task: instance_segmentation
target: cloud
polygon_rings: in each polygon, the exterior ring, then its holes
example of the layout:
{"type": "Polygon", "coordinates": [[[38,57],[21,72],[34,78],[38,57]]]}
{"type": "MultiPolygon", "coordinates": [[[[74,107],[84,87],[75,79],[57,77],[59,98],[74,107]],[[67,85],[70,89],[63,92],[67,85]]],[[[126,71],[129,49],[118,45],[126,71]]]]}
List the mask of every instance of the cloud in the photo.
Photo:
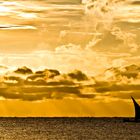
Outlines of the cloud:
{"type": "Polygon", "coordinates": [[[10,54],[6,56],[8,57],[3,57],[3,55],[0,56],[0,60],[1,64],[4,64],[9,66],[10,67],[21,67],[21,63],[24,64],[29,67],[33,67],[35,69],[39,69],[40,66],[44,67],[45,69],[46,65],[51,69],[56,69],[64,73],[67,73],[75,68],[80,70],[87,74],[88,73],[95,74],[100,72],[107,67],[109,67],[110,63],[108,59],[108,56],[103,55],[104,53],[95,52],[90,48],[84,48],[78,45],[71,44],[67,44],[67,45],[60,46],[58,47],[53,51],[45,51],[45,50],[33,52],[30,54],[19,54],[21,55],[15,54],[10,54]],[[96,67],[93,66],[93,61],[95,66],[96,64],[96,67]]]}
{"type": "Polygon", "coordinates": [[[140,92],[140,66],[138,65],[132,64],[134,65],[129,65],[122,67],[113,67],[109,69],[107,69],[103,75],[98,76],[100,77],[95,77],[95,84],[91,87],[95,90],[91,92],[95,92],[97,97],[99,96],[109,98],[110,98],[129,99],[131,95],[137,98],[140,98],[139,94],[140,92]]]}
{"type": "MultiPolygon", "coordinates": [[[[63,86],[65,87],[53,86],[55,87],[41,86],[42,87],[36,86],[29,86],[23,87],[25,86],[16,88],[13,86],[11,87],[7,86],[9,87],[1,88],[0,89],[1,89],[0,96],[5,98],[6,99],[17,99],[21,100],[36,101],[46,99],[62,99],[66,97],[70,97],[69,98],[73,95],[76,97],[82,97],[82,95],[77,87],[63,86]]],[[[83,95],[83,97],[87,97],[85,96],[83,95]]]]}
{"type": "Polygon", "coordinates": [[[48,79],[52,79],[56,76],[60,75],[60,72],[58,70],[50,69],[46,69],[44,70],[36,71],[36,72],[28,76],[26,80],[32,82],[30,81],[39,82],[44,82],[48,80],[48,79]]]}
{"type": "Polygon", "coordinates": [[[88,80],[88,78],[85,74],[78,70],[76,70],[70,73],[68,73],[68,76],[72,78],[73,79],[75,79],[79,81],[88,80]]]}
{"type": "Polygon", "coordinates": [[[65,79],[67,80],[63,80],[57,81],[47,82],[47,85],[55,86],[60,85],[64,85],[62,86],[67,85],[74,85],[76,84],[72,81],[65,79]]]}
{"type": "Polygon", "coordinates": [[[60,72],[58,70],[52,69],[46,69],[42,71],[37,71],[36,74],[44,74],[49,78],[54,78],[56,76],[60,75],[60,72]]]}
{"type": "Polygon", "coordinates": [[[136,5],[140,5],[140,1],[139,0],[135,1],[137,0],[133,1],[132,0],[131,4],[136,5]]]}
{"type": "Polygon", "coordinates": [[[87,14],[87,18],[89,16],[88,22],[90,22],[95,25],[95,32],[100,33],[102,34],[99,36],[93,36],[93,38],[89,42],[87,46],[89,46],[96,50],[104,51],[117,52],[121,53],[124,52],[137,53],[135,52],[139,51],[140,46],[137,40],[138,40],[138,34],[137,32],[133,32],[132,30],[136,30],[136,24],[131,25],[131,27],[127,25],[130,20],[131,21],[138,22],[139,19],[136,17],[138,17],[136,13],[137,13],[137,7],[135,12],[135,8],[131,7],[126,4],[126,1],[118,0],[104,0],[106,1],[98,0],[96,1],[88,0],[82,2],[86,5],[85,12],[87,14]],[[125,21],[126,22],[127,26],[123,27],[122,25],[125,21]],[[133,18],[135,15],[135,19],[133,18]]]}
{"type": "MultiPolygon", "coordinates": [[[[134,90],[126,91],[116,91],[110,92],[108,96],[115,98],[124,99],[130,99],[131,96],[135,97],[136,99],[140,99],[140,90],[138,90],[132,89],[134,90]]],[[[140,86],[140,85],[139,84],[139,86],[140,86]]]]}
{"type": "Polygon", "coordinates": [[[10,71],[1,77],[0,89],[1,91],[0,96],[6,99],[13,99],[22,100],[35,101],[47,99],[54,99],[73,98],[94,98],[94,95],[85,94],[81,92],[82,83],[83,80],[88,80],[88,78],[83,72],[76,70],[72,72],[64,74],[61,74],[58,70],[52,69],[46,69],[33,72],[31,69],[24,66],[25,67],[21,67],[16,70],[12,71],[10,71]]]}
{"type": "Polygon", "coordinates": [[[0,69],[8,69],[8,67],[1,65],[0,64],[0,69]]]}
{"type": "Polygon", "coordinates": [[[37,28],[33,26],[25,26],[21,25],[23,26],[17,25],[5,25],[7,26],[3,25],[0,25],[0,30],[27,30],[25,29],[32,30],[36,30],[37,28]]]}
{"type": "Polygon", "coordinates": [[[140,91],[140,85],[124,85],[126,84],[118,85],[113,84],[111,85],[100,87],[95,87],[96,91],[100,93],[109,92],[116,91],[120,92],[118,91],[131,91],[135,90],[138,91],[136,90],[140,91]]]}
{"type": "Polygon", "coordinates": [[[4,83],[9,84],[14,84],[12,85],[18,84],[16,85],[23,84],[24,80],[20,77],[16,76],[4,76],[4,83]]]}
{"type": "Polygon", "coordinates": [[[139,48],[139,46],[136,42],[136,38],[137,38],[136,34],[132,33],[133,32],[123,31],[121,28],[117,27],[113,27],[111,32],[113,36],[114,35],[115,35],[116,39],[124,41],[123,42],[123,44],[121,45],[128,47],[129,48],[131,52],[136,52],[139,48]]]}
{"type": "Polygon", "coordinates": [[[19,68],[13,72],[20,74],[32,74],[33,73],[31,69],[30,69],[25,66],[24,66],[20,68],[19,68]]]}
{"type": "Polygon", "coordinates": [[[130,95],[135,95],[133,96],[139,97],[138,94],[140,91],[140,65],[136,65],[132,64],[134,65],[129,65],[122,67],[110,67],[112,68],[106,70],[102,75],[96,76],[95,77],[84,74],[83,72],[79,70],[75,70],[71,72],[65,73],[61,73],[57,70],[51,69],[47,69],[36,71],[34,71],[29,68],[23,67],[25,68],[17,68],[18,72],[13,71],[13,73],[7,73],[1,77],[0,88],[1,91],[0,96],[6,99],[12,99],[32,101],[44,100],[49,99],[80,98],[94,99],[107,98],[115,98],[126,99],[130,97],[130,95]]]}
{"type": "Polygon", "coordinates": [[[106,78],[110,79],[114,80],[112,79],[116,80],[119,79],[117,80],[122,80],[120,78],[126,77],[127,79],[131,79],[132,78],[137,79],[140,71],[140,66],[133,64],[131,65],[130,65],[123,67],[113,67],[106,70],[105,73],[104,72],[106,78]]]}

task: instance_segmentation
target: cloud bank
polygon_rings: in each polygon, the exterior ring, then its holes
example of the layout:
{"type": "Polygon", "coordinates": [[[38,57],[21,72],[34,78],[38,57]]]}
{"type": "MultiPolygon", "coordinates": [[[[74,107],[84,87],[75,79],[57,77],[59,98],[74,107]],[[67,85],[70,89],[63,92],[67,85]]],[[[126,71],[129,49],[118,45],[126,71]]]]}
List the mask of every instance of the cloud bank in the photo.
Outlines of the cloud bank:
{"type": "Polygon", "coordinates": [[[127,65],[129,66],[119,67],[112,67],[106,70],[101,74],[95,77],[87,75],[81,71],[77,70],[72,71],[68,73],[62,73],[57,70],[50,69],[46,69],[38,71],[34,71],[24,66],[24,67],[17,68],[16,70],[6,72],[6,73],[0,76],[0,95],[3,99],[14,100],[40,101],[43,100],[51,99],[55,99],[74,98],[72,99],[81,98],[93,99],[97,100],[102,98],[103,99],[107,98],[126,99],[130,98],[131,95],[135,96],[136,98],[140,98],[140,66],[136,65],[127,65]]]}

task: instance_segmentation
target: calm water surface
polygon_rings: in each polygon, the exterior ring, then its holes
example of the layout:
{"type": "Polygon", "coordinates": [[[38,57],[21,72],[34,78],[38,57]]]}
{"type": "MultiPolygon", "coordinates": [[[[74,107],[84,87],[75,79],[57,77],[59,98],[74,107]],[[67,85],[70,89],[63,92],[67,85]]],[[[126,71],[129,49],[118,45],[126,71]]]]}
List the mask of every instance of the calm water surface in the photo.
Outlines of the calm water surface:
{"type": "Polygon", "coordinates": [[[135,139],[138,140],[139,138],[140,133],[139,131],[140,127],[139,123],[124,123],[122,122],[122,118],[0,118],[0,139],[3,139],[8,140],[6,139],[13,140],[26,139],[30,140],[35,139],[41,139],[54,140],[58,139],[65,140],[72,140],[70,139],[77,140],[91,140],[95,139],[99,140],[103,139],[108,140],[114,140],[118,139],[127,140],[127,139],[131,140],[135,139]]]}

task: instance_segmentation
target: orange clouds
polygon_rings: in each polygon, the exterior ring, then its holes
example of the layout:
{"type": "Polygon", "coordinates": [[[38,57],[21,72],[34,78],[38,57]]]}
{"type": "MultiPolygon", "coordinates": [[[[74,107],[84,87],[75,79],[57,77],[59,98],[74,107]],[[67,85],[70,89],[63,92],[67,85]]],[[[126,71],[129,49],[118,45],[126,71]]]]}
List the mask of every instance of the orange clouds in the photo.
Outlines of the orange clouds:
{"type": "Polygon", "coordinates": [[[0,87],[1,91],[0,96],[6,99],[16,99],[21,100],[34,101],[50,99],[58,99],[71,98],[75,99],[80,98],[95,99],[100,100],[100,98],[106,99],[113,98],[119,99],[120,98],[128,99],[131,95],[138,97],[139,97],[139,94],[138,94],[140,90],[139,86],[140,82],[139,75],[139,71],[140,67],[136,65],[132,65],[124,67],[107,69],[102,75],[96,76],[94,77],[85,75],[85,74],[80,71],[76,70],[75,71],[64,74],[61,73],[57,70],[47,69],[34,72],[30,69],[26,67],[22,67],[12,72],[8,72],[1,76],[1,80],[0,87]],[[111,73],[113,74],[109,74],[109,72],[111,73]]]}

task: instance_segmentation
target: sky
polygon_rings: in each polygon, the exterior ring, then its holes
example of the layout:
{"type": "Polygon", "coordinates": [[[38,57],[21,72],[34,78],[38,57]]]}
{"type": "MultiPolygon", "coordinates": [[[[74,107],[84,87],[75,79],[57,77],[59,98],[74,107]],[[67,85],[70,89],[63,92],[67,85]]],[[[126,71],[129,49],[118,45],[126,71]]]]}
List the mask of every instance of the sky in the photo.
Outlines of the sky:
{"type": "Polygon", "coordinates": [[[140,101],[140,62],[140,38],[139,40],[140,32],[140,1],[130,0],[40,0],[29,0],[25,1],[21,0],[2,0],[0,3],[0,62],[0,87],[1,91],[0,96],[0,108],[1,116],[77,116],[75,117],[82,116],[108,117],[117,116],[133,116],[133,104],[129,97],[133,96],[138,101],[140,101]]]}

